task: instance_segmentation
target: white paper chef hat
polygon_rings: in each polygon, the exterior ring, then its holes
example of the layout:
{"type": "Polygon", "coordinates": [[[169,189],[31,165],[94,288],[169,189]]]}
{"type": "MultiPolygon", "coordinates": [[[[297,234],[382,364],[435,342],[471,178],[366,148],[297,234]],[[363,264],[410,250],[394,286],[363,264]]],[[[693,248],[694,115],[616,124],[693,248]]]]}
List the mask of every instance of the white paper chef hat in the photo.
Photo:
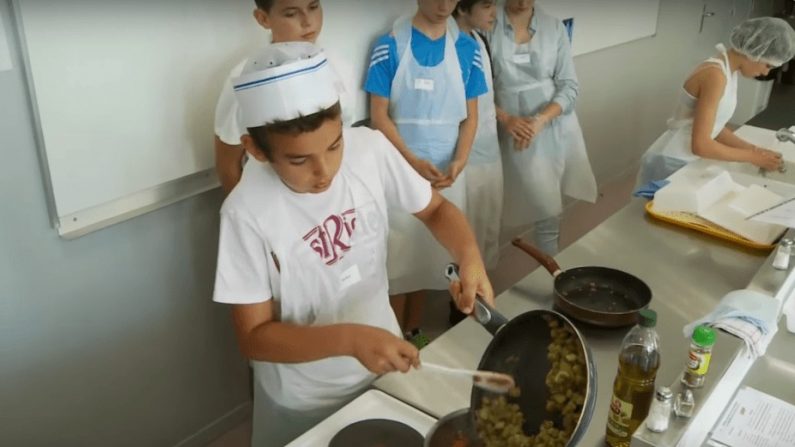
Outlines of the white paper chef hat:
{"type": "Polygon", "coordinates": [[[335,76],[323,51],[311,43],[303,42],[287,42],[272,44],[262,50],[247,62],[240,76],[232,80],[235,94],[240,105],[241,115],[241,124],[246,127],[257,127],[279,121],[290,120],[315,113],[330,107],[339,101],[339,93],[335,83],[335,76]]]}

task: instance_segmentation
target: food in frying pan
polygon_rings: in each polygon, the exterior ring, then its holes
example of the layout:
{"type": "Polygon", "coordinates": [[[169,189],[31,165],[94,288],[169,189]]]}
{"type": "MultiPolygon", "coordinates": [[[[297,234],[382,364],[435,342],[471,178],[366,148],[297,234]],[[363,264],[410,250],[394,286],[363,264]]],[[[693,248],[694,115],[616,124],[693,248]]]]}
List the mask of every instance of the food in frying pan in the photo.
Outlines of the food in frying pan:
{"type": "Polygon", "coordinates": [[[525,435],[522,429],[524,418],[518,405],[507,401],[504,395],[494,398],[484,397],[482,405],[476,415],[476,420],[478,435],[486,447],[495,447],[499,446],[514,447],[531,446],[532,438],[525,435]]]}
{"type": "Polygon", "coordinates": [[[552,366],[545,379],[549,393],[549,397],[546,403],[546,410],[551,413],[560,413],[562,417],[562,429],[569,437],[575,428],[584,404],[587,384],[587,368],[584,353],[577,337],[568,326],[562,325],[558,319],[549,317],[547,321],[550,328],[552,340],[548,348],[547,358],[552,366]]]}
{"type": "MultiPolygon", "coordinates": [[[[529,436],[523,432],[524,417],[518,405],[510,402],[505,396],[484,397],[481,407],[476,415],[477,432],[486,447],[562,447],[567,444],[578,422],[584,403],[587,384],[587,370],[584,353],[577,337],[570,328],[553,317],[546,317],[552,339],[546,355],[552,367],[544,379],[550,395],[545,404],[547,412],[557,416],[557,421],[545,420],[541,423],[537,434],[529,436]]],[[[514,388],[508,395],[513,398],[518,397],[519,390],[514,388]]]]}

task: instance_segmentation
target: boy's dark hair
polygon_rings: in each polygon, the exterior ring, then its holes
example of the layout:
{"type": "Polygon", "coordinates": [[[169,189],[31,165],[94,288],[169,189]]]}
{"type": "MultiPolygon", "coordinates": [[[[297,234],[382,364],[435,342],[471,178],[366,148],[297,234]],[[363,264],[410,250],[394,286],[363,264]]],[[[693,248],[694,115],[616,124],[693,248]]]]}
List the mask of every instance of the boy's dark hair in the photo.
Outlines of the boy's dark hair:
{"type": "Polygon", "coordinates": [[[273,6],[275,0],[255,0],[256,6],[260,9],[265,10],[263,11],[269,12],[273,6]]]}
{"type": "Polygon", "coordinates": [[[249,134],[268,160],[272,160],[272,149],[267,141],[268,134],[273,133],[296,135],[316,130],[327,121],[338,119],[341,115],[341,109],[339,101],[330,107],[312,114],[285,121],[277,121],[273,123],[262,126],[247,129],[249,134]]]}
{"type": "Polygon", "coordinates": [[[457,18],[461,12],[469,13],[474,5],[478,3],[483,0],[459,0],[457,7],[453,10],[453,17],[457,18]]]}

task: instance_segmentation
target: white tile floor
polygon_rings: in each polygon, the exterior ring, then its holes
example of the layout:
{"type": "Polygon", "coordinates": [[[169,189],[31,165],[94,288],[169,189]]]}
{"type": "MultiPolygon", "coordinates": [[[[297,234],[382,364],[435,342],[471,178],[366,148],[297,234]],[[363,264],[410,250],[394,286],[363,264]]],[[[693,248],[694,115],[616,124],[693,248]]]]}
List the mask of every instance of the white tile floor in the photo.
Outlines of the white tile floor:
{"type": "MultiPolygon", "coordinates": [[[[571,244],[621,208],[628,202],[635,179],[634,171],[619,180],[606,185],[601,190],[597,204],[579,203],[573,204],[565,210],[561,231],[561,249],[571,244]]],[[[497,294],[505,290],[538,267],[538,264],[522,252],[510,246],[510,235],[506,235],[505,242],[497,269],[491,273],[491,280],[497,294]]],[[[448,329],[448,294],[442,292],[429,295],[422,329],[429,337],[434,338],[448,329]]],[[[250,438],[251,424],[250,420],[239,425],[211,443],[208,447],[248,447],[250,438]]]]}

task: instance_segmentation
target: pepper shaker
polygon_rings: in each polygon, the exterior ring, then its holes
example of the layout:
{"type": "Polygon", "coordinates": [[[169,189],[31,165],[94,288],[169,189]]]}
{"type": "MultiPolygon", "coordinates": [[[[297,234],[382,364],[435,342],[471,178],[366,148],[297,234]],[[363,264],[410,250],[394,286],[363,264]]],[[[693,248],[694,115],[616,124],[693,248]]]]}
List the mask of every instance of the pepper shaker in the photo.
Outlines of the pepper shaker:
{"type": "Polygon", "coordinates": [[[695,405],[695,400],[693,394],[691,390],[686,388],[685,390],[679,393],[676,397],[674,404],[674,413],[680,417],[689,418],[693,416],[695,405]]]}

